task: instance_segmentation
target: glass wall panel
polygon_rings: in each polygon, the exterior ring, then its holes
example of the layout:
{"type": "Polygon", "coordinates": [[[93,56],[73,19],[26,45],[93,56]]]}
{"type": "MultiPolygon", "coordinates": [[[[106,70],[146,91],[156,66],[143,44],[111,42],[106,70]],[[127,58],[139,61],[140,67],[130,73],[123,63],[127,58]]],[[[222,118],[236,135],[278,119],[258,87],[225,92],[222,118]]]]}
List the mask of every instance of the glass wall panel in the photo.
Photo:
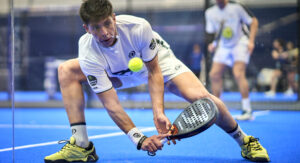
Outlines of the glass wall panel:
{"type": "MultiPolygon", "coordinates": [[[[14,25],[11,29],[11,14],[8,6],[12,0],[0,0],[0,130],[0,162],[43,162],[44,157],[59,151],[64,144],[57,145],[58,140],[69,140],[75,130],[70,125],[86,123],[89,139],[93,141],[101,162],[149,162],[149,157],[144,153],[136,149],[113,121],[99,99],[106,92],[98,91],[96,87],[94,92],[88,83],[78,64],[79,40],[92,27],[86,28],[79,15],[79,9],[82,1],[66,0],[14,0],[14,25]],[[14,59],[10,59],[12,55],[11,45],[14,45],[14,59]],[[79,114],[80,108],[85,110],[85,114],[79,114]],[[58,79],[58,70],[59,66],[60,78],[60,83],[58,79]],[[12,28],[14,33],[14,43],[12,39],[12,28]],[[65,110],[67,106],[69,118],[65,110]],[[86,120],[81,120],[84,115],[86,120]],[[14,153],[11,149],[15,146],[14,153]],[[11,99],[15,101],[14,106],[11,99]]],[[[275,119],[281,118],[289,122],[286,126],[292,126],[299,123],[299,68],[299,0],[250,0],[238,0],[246,9],[246,14],[256,17],[259,23],[254,44],[254,49],[245,70],[246,79],[249,86],[249,97],[255,120],[243,122],[238,121],[245,130],[262,137],[269,150],[273,147],[266,139],[274,141],[290,139],[288,135],[272,139],[271,134],[281,135],[277,131],[283,131],[288,134],[297,136],[299,130],[285,126],[280,129],[275,128],[267,134],[260,131],[268,131],[269,127],[276,123],[275,119]],[[295,121],[290,121],[289,116],[294,117],[295,121]],[[259,131],[255,131],[255,127],[262,127],[259,131]],[[280,57],[273,56],[280,51],[280,57]],[[283,44],[280,50],[277,44],[283,44]]],[[[209,35],[205,32],[207,21],[205,17],[205,11],[214,4],[215,0],[115,0],[111,0],[118,24],[121,19],[118,15],[131,15],[143,18],[151,24],[151,28],[158,33],[164,40],[154,40],[156,45],[171,50],[179,60],[192,70],[208,91],[212,93],[212,79],[209,75],[215,54],[208,51],[208,44],[221,38],[230,39],[235,33],[225,28],[221,28],[221,33],[216,29],[213,35],[209,35]]],[[[105,70],[113,86],[105,89],[114,94],[114,89],[121,105],[132,119],[136,126],[148,136],[157,134],[153,120],[151,100],[147,83],[133,88],[118,89],[126,82],[124,78],[134,74],[127,66],[114,70],[105,58],[105,70]],[[115,77],[122,79],[120,84],[115,77]]],[[[240,114],[243,106],[238,82],[239,76],[232,69],[224,64],[225,68],[222,77],[222,88],[220,97],[233,115],[240,114]]],[[[165,84],[164,97],[164,105],[166,114],[172,122],[180,112],[188,103],[185,99],[173,94],[167,89],[170,84],[165,84]]],[[[184,162],[190,160],[189,155],[179,152],[188,148],[182,148],[183,142],[177,147],[166,147],[157,157],[152,157],[153,161],[170,162],[184,162]],[[180,159],[171,159],[176,153],[180,159]]],[[[282,146],[274,147],[271,152],[275,162],[295,162],[300,161],[292,142],[289,147],[282,146]],[[275,153],[276,149],[284,149],[291,153],[295,152],[295,156],[281,157],[275,153]]],[[[232,158],[243,161],[238,151],[229,158],[227,154],[217,159],[217,154],[207,153],[200,154],[194,151],[190,154],[194,161],[231,162],[232,158]]],[[[220,130],[212,128],[208,132],[192,138],[196,142],[211,142],[206,134],[219,135],[220,130]]],[[[143,52],[139,48],[115,52],[122,57],[129,58],[143,52]]],[[[93,88],[95,84],[104,83],[106,79],[89,76],[89,82],[93,88]]],[[[243,36],[248,37],[250,26],[243,23],[243,36]]],[[[198,151],[205,151],[208,149],[199,149],[204,145],[197,145],[198,151]]],[[[231,53],[239,53],[241,49],[235,49],[231,53]]],[[[220,149],[229,144],[225,140],[220,149]]],[[[225,51],[234,47],[226,47],[221,51],[225,51]]],[[[227,59],[236,59],[232,54],[227,59]]],[[[97,47],[104,49],[94,40],[97,47]]],[[[234,143],[230,149],[237,148],[234,143]]],[[[162,64],[161,69],[168,71],[162,64]]],[[[127,33],[137,32],[133,29],[127,33]]],[[[99,58],[95,58],[91,66],[99,58]]],[[[174,69],[181,68],[175,65],[174,69]]],[[[215,141],[221,138],[214,137],[215,141]]],[[[101,72],[95,71],[96,75],[101,72]]]]}

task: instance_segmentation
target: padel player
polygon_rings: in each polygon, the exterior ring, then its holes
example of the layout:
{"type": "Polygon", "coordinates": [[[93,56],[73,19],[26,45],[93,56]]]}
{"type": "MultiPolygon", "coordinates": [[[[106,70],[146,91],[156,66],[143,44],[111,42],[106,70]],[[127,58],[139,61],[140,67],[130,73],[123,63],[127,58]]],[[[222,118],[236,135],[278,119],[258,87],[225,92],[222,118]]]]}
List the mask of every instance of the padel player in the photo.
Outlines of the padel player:
{"type": "Polygon", "coordinates": [[[230,2],[227,0],[216,0],[216,4],[208,9],[205,13],[206,23],[206,32],[210,34],[216,34],[217,36],[215,40],[208,45],[208,49],[211,53],[214,52],[213,63],[210,71],[210,75],[212,90],[212,92],[215,96],[220,97],[223,86],[222,87],[223,81],[222,77],[226,66],[232,67],[232,71],[242,97],[242,114],[236,118],[239,120],[248,120],[253,119],[249,96],[249,88],[246,76],[246,67],[250,59],[250,57],[255,45],[255,38],[258,27],[258,21],[248,9],[237,3],[230,2]],[[250,25],[250,31],[248,31],[247,25],[250,25]]]}
{"type": "Polygon", "coordinates": [[[84,27],[87,33],[82,36],[79,41],[79,57],[75,59],[70,59],[59,66],[59,80],[64,103],[71,127],[72,133],[72,137],[60,151],[49,156],[45,157],[45,162],[73,161],[90,162],[96,161],[98,157],[95,152],[95,146],[88,140],[84,110],[84,99],[81,83],[87,81],[100,100],[110,116],[122,131],[127,134],[137,148],[151,152],[154,152],[163,147],[160,140],[166,137],[171,123],[164,113],[164,90],[165,88],[191,102],[205,97],[213,100],[219,110],[219,114],[216,123],[219,127],[232,136],[241,147],[243,156],[253,161],[261,160],[268,161],[269,159],[267,152],[254,137],[246,135],[241,129],[231,115],[222,101],[209,93],[194,74],[180,61],[175,56],[168,45],[157,33],[152,30],[150,25],[145,19],[133,16],[125,15],[115,16],[111,3],[107,0],[84,0],[80,8],[80,16],[84,23],[84,27]],[[152,102],[154,123],[159,134],[146,138],[143,133],[136,128],[134,124],[121,105],[115,90],[124,88],[137,86],[142,83],[148,83],[149,90],[152,102]],[[130,58],[139,57],[145,62],[145,66],[140,72],[133,72],[129,71],[127,65],[130,58]]]}

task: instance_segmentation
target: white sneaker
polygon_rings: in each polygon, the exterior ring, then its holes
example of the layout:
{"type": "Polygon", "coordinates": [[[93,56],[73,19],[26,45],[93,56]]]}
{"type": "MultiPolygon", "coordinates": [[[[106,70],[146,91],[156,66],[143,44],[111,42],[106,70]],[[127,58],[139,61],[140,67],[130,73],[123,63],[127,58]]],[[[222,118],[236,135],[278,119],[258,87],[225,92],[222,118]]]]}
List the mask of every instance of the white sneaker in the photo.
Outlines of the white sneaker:
{"type": "Polygon", "coordinates": [[[254,116],[253,116],[251,111],[243,111],[242,114],[236,117],[236,120],[254,120],[254,116]]]}
{"type": "Polygon", "coordinates": [[[290,88],[288,89],[284,92],[285,97],[286,96],[292,96],[294,93],[292,89],[290,88]]]}
{"type": "Polygon", "coordinates": [[[274,97],[275,96],[275,92],[270,90],[270,91],[265,92],[265,95],[270,97],[274,97]]]}

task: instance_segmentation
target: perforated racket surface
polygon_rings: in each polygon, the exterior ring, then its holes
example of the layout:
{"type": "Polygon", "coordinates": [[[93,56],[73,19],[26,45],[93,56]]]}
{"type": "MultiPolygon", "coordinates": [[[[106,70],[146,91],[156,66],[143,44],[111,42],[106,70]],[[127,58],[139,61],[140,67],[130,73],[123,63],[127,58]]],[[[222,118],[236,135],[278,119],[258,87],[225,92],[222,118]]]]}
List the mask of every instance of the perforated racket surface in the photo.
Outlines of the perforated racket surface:
{"type": "MultiPolygon", "coordinates": [[[[167,140],[176,139],[182,139],[190,137],[198,134],[204,131],[210,127],[212,125],[213,125],[217,118],[218,112],[218,110],[216,106],[213,101],[207,98],[203,98],[203,99],[198,100],[189,105],[188,107],[183,110],[173,123],[173,128],[172,135],[168,137],[164,140],[162,140],[162,144],[163,143],[167,142],[167,140]]],[[[154,153],[148,152],[149,155],[153,156],[156,154],[154,153]]]]}
{"type": "Polygon", "coordinates": [[[217,108],[213,102],[209,99],[205,98],[196,101],[190,105],[182,112],[180,114],[173,123],[173,128],[174,126],[175,132],[167,139],[181,139],[193,136],[202,132],[211,126],[215,121],[217,117],[217,112],[218,112],[217,108]]]}

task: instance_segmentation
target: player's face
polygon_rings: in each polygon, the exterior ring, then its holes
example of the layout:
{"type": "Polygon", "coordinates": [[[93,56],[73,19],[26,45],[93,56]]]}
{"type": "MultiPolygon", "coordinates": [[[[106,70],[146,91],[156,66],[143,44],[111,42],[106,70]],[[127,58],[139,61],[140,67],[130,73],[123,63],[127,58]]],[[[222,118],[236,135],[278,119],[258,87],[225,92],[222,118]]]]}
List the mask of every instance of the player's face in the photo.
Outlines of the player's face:
{"type": "Polygon", "coordinates": [[[216,0],[217,5],[221,8],[225,8],[223,7],[227,4],[227,0],[216,0]]]}
{"type": "Polygon", "coordinates": [[[107,47],[111,46],[115,43],[117,38],[116,37],[117,34],[116,29],[116,25],[115,14],[112,15],[102,20],[100,20],[96,22],[92,22],[87,25],[84,25],[85,28],[87,32],[93,35],[93,36],[102,46],[107,47]]]}

